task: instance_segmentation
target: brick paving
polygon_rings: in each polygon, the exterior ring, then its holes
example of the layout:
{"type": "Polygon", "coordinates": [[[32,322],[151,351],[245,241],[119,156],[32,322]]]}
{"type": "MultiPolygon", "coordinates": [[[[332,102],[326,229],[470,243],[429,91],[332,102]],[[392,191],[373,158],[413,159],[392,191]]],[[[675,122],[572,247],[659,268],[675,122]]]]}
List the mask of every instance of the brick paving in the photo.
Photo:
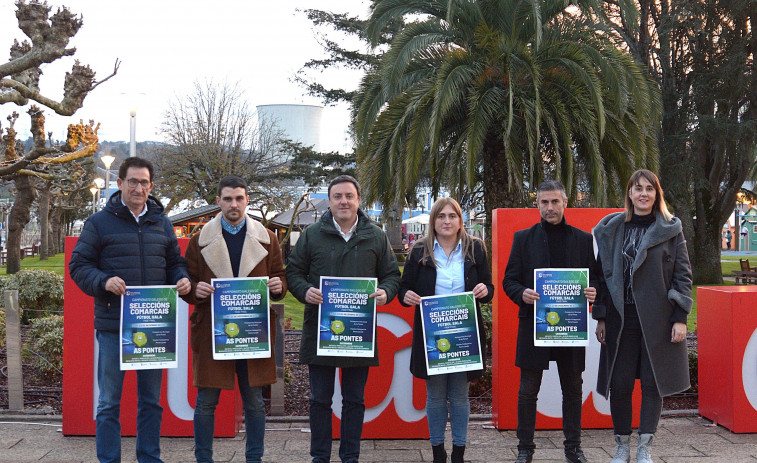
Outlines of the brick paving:
{"type": "MultiPolygon", "coordinates": [[[[735,434],[724,428],[712,425],[708,420],[693,416],[683,417],[663,417],[653,448],[654,461],[661,463],[712,463],[757,462],[757,434],[735,434]]],[[[60,419],[39,422],[40,417],[0,415],[0,463],[12,463],[33,461],[48,462],[96,462],[94,437],[69,437],[61,435],[60,419]]],[[[267,423],[265,462],[306,463],[310,461],[308,454],[310,436],[306,419],[292,422],[271,421],[267,423]]],[[[514,431],[498,431],[484,421],[470,423],[466,463],[511,462],[515,460],[517,440],[514,431]]],[[[361,447],[361,462],[421,462],[432,461],[430,447],[426,440],[363,440],[361,447]]],[[[609,462],[614,449],[611,430],[583,430],[583,449],[590,462],[609,462]]],[[[535,462],[564,462],[562,451],[562,433],[558,431],[537,431],[535,462]]],[[[216,462],[244,462],[244,433],[240,433],[236,438],[216,438],[214,445],[214,458],[216,462]]],[[[181,462],[193,462],[193,440],[189,438],[162,438],[162,456],[166,463],[181,462]]],[[[135,438],[123,438],[123,462],[134,462],[135,438]]],[[[335,441],[332,461],[339,461],[337,452],[339,442],[335,441]]],[[[635,462],[635,448],[631,455],[635,462]]]]}

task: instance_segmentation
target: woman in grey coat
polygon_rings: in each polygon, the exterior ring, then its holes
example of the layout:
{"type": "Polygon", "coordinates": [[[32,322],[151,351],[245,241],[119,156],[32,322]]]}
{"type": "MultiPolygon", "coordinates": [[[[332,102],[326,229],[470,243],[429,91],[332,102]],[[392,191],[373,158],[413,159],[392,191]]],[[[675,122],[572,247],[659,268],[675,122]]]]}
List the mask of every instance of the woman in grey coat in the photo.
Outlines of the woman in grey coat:
{"type": "Polygon", "coordinates": [[[632,416],[632,396],[635,379],[640,377],[642,395],[637,458],[637,463],[652,463],[650,448],[662,410],[662,397],[686,390],[690,387],[686,343],[686,321],[692,305],[691,292],[691,270],[680,220],[672,216],[667,209],[657,175],[647,170],[639,170],[632,175],[627,185],[625,205],[627,211],[608,215],[593,229],[598,249],[597,262],[603,269],[600,275],[597,298],[593,307],[593,317],[598,320],[596,335],[602,345],[597,388],[599,393],[610,398],[611,412],[617,449],[612,463],[626,463],[630,461],[630,440],[632,416]]]}

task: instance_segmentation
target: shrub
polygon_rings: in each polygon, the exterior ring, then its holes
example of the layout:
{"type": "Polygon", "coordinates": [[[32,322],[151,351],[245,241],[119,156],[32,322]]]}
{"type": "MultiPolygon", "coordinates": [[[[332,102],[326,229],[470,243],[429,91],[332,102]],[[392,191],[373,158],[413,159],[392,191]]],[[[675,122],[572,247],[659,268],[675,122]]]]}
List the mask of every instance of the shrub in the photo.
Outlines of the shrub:
{"type": "Polygon", "coordinates": [[[492,352],[492,340],[493,330],[492,307],[492,303],[484,303],[479,306],[480,307],[481,315],[486,335],[485,343],[487,347],[487,351],[491,356],[492,352]]]}
{"type": "Polygon", "coordinates": [[[53,376],[57,373],[62,373],[63,365],[63,316],[57,315],[52,315],[47,317],[32,319],[30,323],[29,335],[29,339],[24,349],[23,356],[32,363],[39,372],[45,376],[53,376]]]}
{"type": "Polygon", "coordinates": [[[691,387],[687,392],[698,393],[698,354],[697,350],[688,350],[688,356],[690,377],[691,387]]]}
{"type": "Polygon", "coordinates": [[[45,317],[52,313],[62,311],[64,294],[63,287],[63,277],[53,272],[45,270],[22,270],[16,274],[0,279],[0,290],[19,290],[19,305],[22,311],[22,323],[28,323],[30,319],[45,317]]]}
{"type": "Polygon", "coordinates": [[[470,383],[469,392],[469,397],[474,398],[484,398],[491,395],[492,383],[492,368],[486,368],[482,377],[475,380],[470,383]]]}

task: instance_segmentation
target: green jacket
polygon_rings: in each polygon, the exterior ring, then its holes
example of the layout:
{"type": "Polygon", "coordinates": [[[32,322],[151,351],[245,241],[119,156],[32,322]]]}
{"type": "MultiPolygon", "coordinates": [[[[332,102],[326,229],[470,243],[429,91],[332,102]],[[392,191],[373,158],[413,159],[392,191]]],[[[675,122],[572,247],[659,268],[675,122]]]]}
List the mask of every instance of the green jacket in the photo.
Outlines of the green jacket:
{"type": "Polygon", "coordinates": [[[300,363],[342,367],[378,366],[378,345],[373,358],[333,357],[316,356],[316,345],[318,334],[318,306],[305,303],[305,293],[311,287],[319,288],[321,276],[351,277],[374,277],[378,279],[378,286],[387,292],[387,303],[393,299],[398,292],[400,281],[400,272],[389,242],[384,232],[369,219],[362,211],[358,209],[358,224],[351,239],[346,243],[335,227],[331,212],[325,213],[319,222],[307,227],[299,238],[290,256],[286,270],[289,291],[305,306],[300,352],[300,363]]]}

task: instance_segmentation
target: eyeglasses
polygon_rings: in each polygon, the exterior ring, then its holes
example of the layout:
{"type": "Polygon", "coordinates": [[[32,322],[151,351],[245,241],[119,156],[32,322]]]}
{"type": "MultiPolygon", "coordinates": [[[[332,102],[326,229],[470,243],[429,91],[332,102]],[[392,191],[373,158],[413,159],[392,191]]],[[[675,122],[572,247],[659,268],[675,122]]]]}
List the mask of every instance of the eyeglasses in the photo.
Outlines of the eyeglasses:
{"type": "Polygon", "coordinates": [[[152,183],[148,180],[142,180],[140,181],[136,179],[132,178],[126,180],[127,183],[130,188],[135,189],[139,186],[140,186],[144,189],[148,189],[152,183]]]}

